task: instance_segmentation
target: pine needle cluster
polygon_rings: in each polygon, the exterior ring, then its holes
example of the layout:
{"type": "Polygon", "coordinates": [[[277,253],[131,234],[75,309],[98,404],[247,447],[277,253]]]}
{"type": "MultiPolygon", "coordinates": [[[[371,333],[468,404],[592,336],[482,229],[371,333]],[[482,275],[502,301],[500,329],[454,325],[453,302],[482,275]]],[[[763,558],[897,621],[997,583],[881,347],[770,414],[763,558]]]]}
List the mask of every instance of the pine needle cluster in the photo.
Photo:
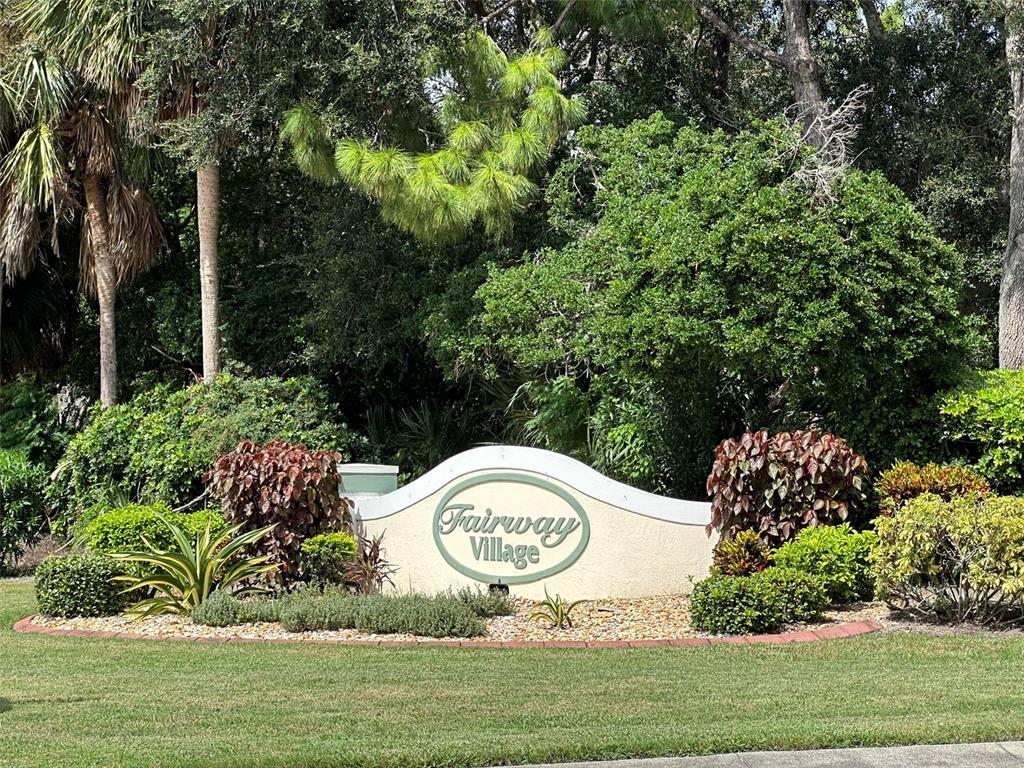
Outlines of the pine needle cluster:
{"type": "Polygon", "coordinates": [[[586,114],[583,101],[563,95],[556,74],[566,64],[564,53],[541,38],[530,51],[509,59],[489,37],[481,32],[468,39],[457,62],[448,67],[443,80],[450,84],[438,98],[437,118],[444,137],[435,150],[417,153],[346,137],[332,143],[328,126],[312,105],[302,103],[286,112],[282,135],[291,144],[294,161],[303,172],[320,182],[344,181],[380,203],[383,217],[423,240],[440,241],[456,238],[478,220],[491,236],[500,236],[510,229],[515,214],[523,210],[538,188],[531,178],[566,132],[581,124],[586,114]]]}

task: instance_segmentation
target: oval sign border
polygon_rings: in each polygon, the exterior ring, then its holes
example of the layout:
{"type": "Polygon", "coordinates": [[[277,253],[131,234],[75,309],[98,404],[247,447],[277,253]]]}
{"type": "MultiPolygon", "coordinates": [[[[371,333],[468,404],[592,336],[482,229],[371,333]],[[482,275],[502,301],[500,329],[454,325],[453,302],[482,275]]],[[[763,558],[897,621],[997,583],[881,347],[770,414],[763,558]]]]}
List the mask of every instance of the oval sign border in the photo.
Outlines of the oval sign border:
{"type": "Polygon", "coordinates": [[[435,545],[446,562],[457,571],[475,580],[489,583],[518,584],[531,583],[563,571],[575,563],[587,547],[590,536],[590,521],[581,504],[565,489],[546,479],[527,474],[514,472],[493,472],[469,478],[458,483],[446,492],[436,507],[432,522],[432,531],[435,545]],[[568,504],[578,516],[582,524],[581,539],[572,552],[557,564],[536,573],[518,576],[500,577],[473,570],[456,560],[447,549],[441,540],[438,524],[439,518],[444,508],[454,496],[465,489],[489,482],[523,483],[544,489],[555,494],[568,504]]]}

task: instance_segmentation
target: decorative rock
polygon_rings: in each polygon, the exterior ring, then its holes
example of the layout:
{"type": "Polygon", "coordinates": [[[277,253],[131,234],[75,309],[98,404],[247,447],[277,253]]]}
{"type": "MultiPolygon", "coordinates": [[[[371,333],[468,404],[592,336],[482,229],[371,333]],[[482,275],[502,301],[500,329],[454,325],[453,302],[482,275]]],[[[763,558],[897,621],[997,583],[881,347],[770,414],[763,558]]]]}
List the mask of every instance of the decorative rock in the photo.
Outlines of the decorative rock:
{"type": "Polygon", "coordinates": [[[81,637],[104,637],[199,640],[215,642],[246,641],[341,643],[395,647],[440,646],[596,648],[605,647],[697,646],[712,643],[738,644],[803,642],[828,638],[839,638],[875,631],[883,626],[876,620],[887,613],[883,606],[875,604],[861,604],[828,612],[825,623],[791,628],[797,630],[779,634],[734,638],[701,636],[690,627],[687,596],[670,596],[594,601],[578,605],[572,615],[574,627],[566,629],[556,629],[529,618],[537,604],[527,600],[518,600],[516,614],[489,619],[485,636],[465,640],[398,635],[363,634],[355,630],[288,632],[276,623],[261,623],[222,628],[201,626],[179,616],[160,616],[137,620],[125,616],[66,618],[29,617],[18,622],[14,630],[81,637]]]}

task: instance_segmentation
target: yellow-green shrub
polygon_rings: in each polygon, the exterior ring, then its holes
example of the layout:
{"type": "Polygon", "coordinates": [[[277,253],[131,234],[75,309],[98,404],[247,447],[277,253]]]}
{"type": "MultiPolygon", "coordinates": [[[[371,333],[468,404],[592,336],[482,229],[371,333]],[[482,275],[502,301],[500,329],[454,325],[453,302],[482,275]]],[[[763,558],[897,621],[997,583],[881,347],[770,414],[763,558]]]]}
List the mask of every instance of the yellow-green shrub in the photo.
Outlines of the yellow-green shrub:
{"type": "Polygon", "coordinates": [[[991,623],[1024,616],[1024,499],[1015,497],[990,497],[979,501],[960,497],[947,501],[933,494],[925,494],[907,503],[892,517],[881,517],[876,521],[878,541],[871,558],[879,594],[892,608],[925,618],[956,622],[991,623]]]}

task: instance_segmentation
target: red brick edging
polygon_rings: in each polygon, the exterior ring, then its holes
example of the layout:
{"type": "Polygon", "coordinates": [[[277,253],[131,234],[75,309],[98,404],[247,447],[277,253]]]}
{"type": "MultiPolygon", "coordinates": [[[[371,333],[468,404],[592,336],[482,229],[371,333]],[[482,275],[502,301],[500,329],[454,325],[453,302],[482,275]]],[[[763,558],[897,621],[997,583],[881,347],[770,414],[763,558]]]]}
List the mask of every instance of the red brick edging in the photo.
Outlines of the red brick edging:
{"type": "Polygon", "coordinates": [[[381,640],[254,638],[230,637],[185,637],[174,635],[144,634],[125,632],[62,629],[39,626],[33,622],[34,616],[29,616],[15,623],[12,629],[16,632],[60,636],[96,638],[115,638],[149,640],[178,640],[192,642],[225,643],[300,643],[390,647],[584,648],[591,649],[669,647],[694,647],[710,645],[777,644],[812,642],[817,640],[836,639],[872,633],[882,629],[882,624],[872,619],[827,626],[817,629],[762,635],[645,640],[595,641],[507,641],[503,642],[474,640],[381,640]]]}

